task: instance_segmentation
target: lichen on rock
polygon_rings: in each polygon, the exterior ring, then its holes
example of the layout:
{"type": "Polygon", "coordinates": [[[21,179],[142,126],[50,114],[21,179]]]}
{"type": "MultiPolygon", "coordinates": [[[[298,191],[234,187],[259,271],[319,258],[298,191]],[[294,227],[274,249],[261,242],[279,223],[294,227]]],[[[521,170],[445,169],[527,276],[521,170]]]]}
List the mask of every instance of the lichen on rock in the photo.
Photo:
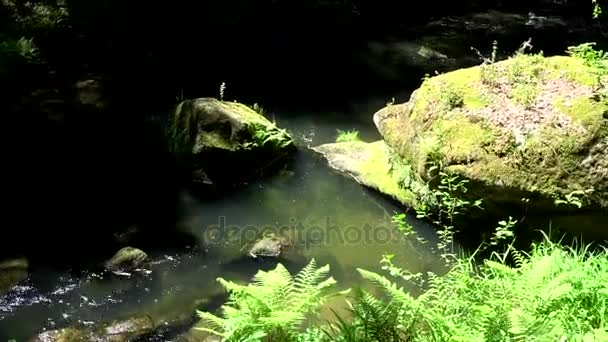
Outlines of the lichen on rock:
{"type": "Polygon", "coordinates": [[[536,203],[547,209],[552,206],[554,199],[576,191],[583,191],[588,195],[587,201],[591,206],[608,207],[608,157],[603,148],[608,138],[608,123],[604,115],[608,109],[608,99],[596,94],[600,85],[598,71],[576,58],[560,56],[546,58],[539,55],[519,55],[505,61],[455,71],[426,79],[420,88],[413,93],[408,103],[385,107],[374,115],[374,120],[385,141],[423,179],[430,179],[430,166],[440,164],[447,171],[458,174],[471,181],[472,193],[491,203],[519,203],[524,196],[537,199],[536,203]]]}

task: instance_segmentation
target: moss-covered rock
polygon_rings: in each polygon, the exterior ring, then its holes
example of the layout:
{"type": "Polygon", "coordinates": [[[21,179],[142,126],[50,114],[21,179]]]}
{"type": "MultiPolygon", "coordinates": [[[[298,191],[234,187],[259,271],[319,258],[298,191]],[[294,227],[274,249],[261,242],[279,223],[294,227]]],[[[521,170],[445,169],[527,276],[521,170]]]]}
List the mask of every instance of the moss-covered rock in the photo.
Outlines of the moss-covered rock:
{"type": "Polygon", "coordinates": [[[407,206],[417,207],[419,201],[414,191],[420,191],[424,186],[408,176],[408,169],[397,160],[393,160],[391,151],[384,141],[378,141],[370,143],[359,141],[324,144],[312,149],[325,157],[332,168],[350,177],[359,183],[392,197],[407,206]]]}
{"type": "Polygon", "coordinates": [[[200,98],[182,102],[176,109],[171,125],[169,135],[172,150],[180,161],[193,171],[193,180],[208,184],[217,184],[236,183],[259,175],[276,165],[295,150],[294,142],[285,130],[281,129],[251,108],[240,103],[220,101],[212,98],[200,98]]]}
{"type": "Polygon", "coordinates": [[[142,267],[147,260],[148,256],[145,252],[139,249],[132,247],[124,247],[117,252],[113,257],[106,261],[105,266],[108,270],[112,271],[121,272],[129,272],[141,267],[142,267]]]}
{"type": "Polygon", "coordinates": [[[34,337],[31,341],[34,342],[111,342],[124,342],[136,340],[154,332],[155,326],[152,318],[145,316],[135,317],[124,320],[102,323],[91,328],[82,328],[72,327],[44,332],[34,337]]]}
{"type": "Polygon", "coordinates": [[[599,82],[606,74],[577,58],[561,56],[547,58],[537,55],[519,55],[505,61],[459,70],[427,79],[405,104],[387,106],[374,114],[374,121],[384,139],[403,160],[410,164],[415,174],[423,180],[429,180],[432,165],[442,165],[444,169],[470,180],[470,195],[486,200],[486,204],[500,206],[506,204],[521,205],[523,197],[532,200],[528,205],[547,210],[556,210],[554,200],[575,193],[579,193],[590,206],[608,208],[608,123],[604,115],[608,110],[608,98],[598,95],[603,82],[599,82]]]}

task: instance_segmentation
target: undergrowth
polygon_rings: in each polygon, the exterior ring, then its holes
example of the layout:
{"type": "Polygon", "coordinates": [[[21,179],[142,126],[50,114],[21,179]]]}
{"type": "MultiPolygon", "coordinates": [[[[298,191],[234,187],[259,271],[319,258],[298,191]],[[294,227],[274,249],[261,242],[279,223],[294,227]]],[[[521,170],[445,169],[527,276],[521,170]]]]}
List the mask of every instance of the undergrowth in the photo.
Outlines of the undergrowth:
{"type": "Polygon", "coordinates": [[[337,143],[346,142],[360,141],[359,134],[360,133],[356,130],[348,130],[350,131],[337,130],[338,135],[337,136],[336,141],[337,143]]]}

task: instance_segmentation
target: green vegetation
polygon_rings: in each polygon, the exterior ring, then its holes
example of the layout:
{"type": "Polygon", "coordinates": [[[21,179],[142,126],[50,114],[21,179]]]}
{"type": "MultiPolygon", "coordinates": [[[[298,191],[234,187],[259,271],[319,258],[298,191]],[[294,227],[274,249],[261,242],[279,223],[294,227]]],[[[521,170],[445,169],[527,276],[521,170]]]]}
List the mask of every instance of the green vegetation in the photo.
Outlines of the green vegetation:
{"type": "MultiPolygon", "coordinates": [[[[397,313],[391,319],[401,341],[528,341],[532,340],[549,341],[605,341],[608,337],[608,251],[592,252],[589,246],[565,248],[547,240],[534,246],[529,254],[509,248],[504,253],[496,253],[479,265],[472,257],[459,257],[446,275],[427,274],[425,279],[426,291],[416,298],[408,294],[394,282],[378,274],[359,269],[362,276],[380,286],[390,297],[389,306],[375,298],[363,297],[372,308],[371,312],[381,312],[392,306],[397,313]]],[[[363,312],[356,316],[364,316],[368,310],[360,306],[355,309],[363,312]]],[[[366,329],[364,324],[358,329],[366,329]]]]}
{"type": "Polygon", "coordinates": [[[222,337],[225,341],[297,341],[297,331],[309,314],[315,311],[329,297],[328,290],[337,283],[329,274],[329,264],[318,268],[313,258],[309,264],[294,276],[281,264],[271,271],[260,271],[255,275],[253,284],[241,285],[218,277],[218,280],[230,294],[229,302],[222,307],[222,317],[206,312],[198,311],[199,315],[202,319],[203,326],[196,329],[222,337]]]}
{"type": "MultiPolygon", "coordinates": [[[[334,313],[336,318],[322,325],[316,320],[305,321],[305,317],[325,302],[324,290],[336,284],[332,278],[324,280],[329,270],[328,265],[317,270],[314,260],[294,278],[279,264],[274,271],[259,272],[251,285],[239,285],[219,279],[230,292],[229,304],[223,308],[224,318],[200,312],[204,322],[220,329],[200,328],[232,341],[445,341],[607,341],[608,334],[608,249],[604,247],[575,245],[567,246],[554,242],[546,235],[544,240],[533,244],[529,252],[518,250],[510,243],[499,250],[501,243],[513,239],[512,227],[518,222],[510,217],[498,224],[492,237],[471,255],[455,253],[450,235],[444,232],[449,229],[453,232],[454,226],[444,226],[444,231],[440,231],[438,248],[446,262],[446,273],[412,273],[392,263],[393,255],[385,255],[380,262],[387,275],[357,268],[361,277],[379,289],[379,293],[357,288],[347,302],[349,306],[348,315],[334,313]],[[404,281],[419,289],[419,295],[405,290],[404,281]],[[479,255],[494,248],[488,258],[481,260],[479,255]]],[[[481,204],[465,202],[456,198],[455,194],[466,190],[466,183],[439,170],[440,186],[436,194],[441,212],[452,222],[455,216],[465,213],[466,209],[481,204]]],[[[405,234],[413,234],[413,230],[405,224],[405,214],[394,216],[397,228],[405,234]]],[[[419,216],[428,215],[423,210],[419,216]]]]}
{"type": "MultiPolygon", "coordinates": [[[[604,181],[592,175],[598,174],[581,167],[583,161],[608,134],[608,128],[604,119],[608,114],[608,80],[605,66],[607,61],[605,52],[593,50],[593,43],[570,48],[570,56],[545,57],[541,54],[526,54],[527,42],[511,58],[498,62],[494,61],[495,57],[487,58],[481,66],[463,69],[427,78],[405,105],[393,105],[383,109],[381,133],[384,139],[418,176],[427,180],[432,176],[429,171],[432,165],[440,163],[448,171],[476,181],[472,191],[483,194],[491,203],[494,199],[492,189],[496,185],[539,193],[548,199],[575,191],[594,189],[590,200],[604,206],[607,188],[604,181]]],[[[598,153],[592,153],[592,157],[598,159],[597,165],[603,164],[605,157],[598,153]]],[[[513,202],[519,202],[519,197],[513,196],[513,202]]],[[[504,193],[494,197],[504,199],[504,193]]]]}
{"type": "Polygon", "coordinates": [[[359,134],[360,133],[356,130],[348,130],[350,131],[337,130],[338,134],[336,141],[338,143],[345,142],[360,141],[359,134]]]}

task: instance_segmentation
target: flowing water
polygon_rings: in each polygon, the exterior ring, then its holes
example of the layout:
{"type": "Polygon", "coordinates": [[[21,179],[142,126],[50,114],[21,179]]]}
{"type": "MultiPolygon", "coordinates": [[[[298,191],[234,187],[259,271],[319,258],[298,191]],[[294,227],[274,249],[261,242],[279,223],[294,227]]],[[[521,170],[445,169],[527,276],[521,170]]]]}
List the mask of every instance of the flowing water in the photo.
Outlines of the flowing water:
{"type": "MultiPolygon", "coordinates": [[[[278,124],[291,132],[300,147],[294,162],[286,169],[268,178],[251,183],[235,192],[219,198],[203,200],[183,190],[177,227],[194,236],[197,242],[194,247],[182,252],[152,253],[151,273],[124,278],[96,274],[92,272],[77,275],[51,270],[35,270],[29,278],[0,299],[0,342],[11,338],[22,341],[43,330],[76,325],[85,325],[140,313],[151,315],[156,320],[170,320],[185,312],[190,314],[195,303],[200,308],[215,309],[226,296],[215,279],[220,276],[230,280],[247,281],[260,269],[273,268],[278,260],[254,259],[247,255],[247,247],[265,231],[286,236],[291,244],[278,261],[295,272],[313,258],[320,264],[328,264],[341,289],[363,284],[356,267],[379,271],[379,261],[384,253],[396,254],[395,261],[413,271],[437,270],[439,263],[425,247],[403,237],[392,227],[391,216],[403,210],[396,203],[332,171],[321,158],[306,147],[334,141],[337,129],[358,129],[362,139],[371,141],[379,138],[372,121],[372,114],[384,104],[380,100],[369,104],[351,107],[353,113],[325,113],[321,115],[298,113],[274,116],[278,124]]],[[[425,238],[432,239],[432,229],[412,220],[412,224],[425,238]]]]}

